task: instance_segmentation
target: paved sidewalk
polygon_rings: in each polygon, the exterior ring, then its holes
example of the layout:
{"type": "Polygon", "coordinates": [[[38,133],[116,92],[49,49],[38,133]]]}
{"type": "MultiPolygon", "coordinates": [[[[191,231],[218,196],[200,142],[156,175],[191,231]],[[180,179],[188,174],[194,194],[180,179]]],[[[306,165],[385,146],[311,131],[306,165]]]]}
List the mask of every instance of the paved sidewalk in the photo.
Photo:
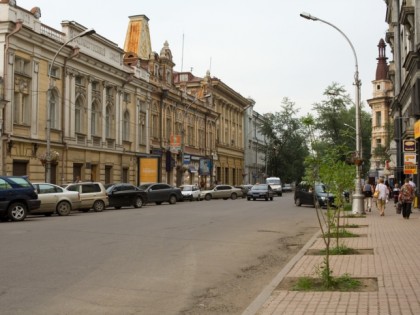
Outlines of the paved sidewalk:
{"type": "Polygon", "coordinates": [[[357,249],[373,249],[373,254],[332,256],[330,260],[334,276],[341,275],[347,273],[351,276],[360,277],[373,277],[378,279],[378,291],[372,292],[301,292],[276,289],[283,277],[314,276],[314,268],[322,262],[324,256],[304,255],[308,248],[325,248],[318,232],[254,301],[245,311],[243,315],[257,314],[261,315],[284,314],[288,315],[309,314],[364,314],[368,315],[383,314],[395,315],[400,314],[420,314],[420,210],[414,209],[409,220],[402,219],[402,215],[397,215],[393,204],[389,203],[385,211],[385,216],[381,217],[376,210],[366,214],[366,218],[349,218],[349,224],[359,224],[360,228],[345,229],[362,236],[353,238],[343,238],[344,243],[349,247],[357,249]]]}

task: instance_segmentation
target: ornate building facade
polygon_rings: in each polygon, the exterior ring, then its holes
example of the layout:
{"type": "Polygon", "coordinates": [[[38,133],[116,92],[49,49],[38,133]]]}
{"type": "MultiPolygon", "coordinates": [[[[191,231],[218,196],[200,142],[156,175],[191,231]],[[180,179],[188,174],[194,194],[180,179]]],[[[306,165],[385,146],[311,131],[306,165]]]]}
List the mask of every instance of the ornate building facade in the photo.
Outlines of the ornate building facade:
{"type": "Polygon", "coordinates": [[[4,44],[0,66],[0,106],[1,146],[0,173],[6,175],[29,175],[32,181],[44,181],[46,177],[46,163],[51,162],[51,182],[61,184],[73,181],[77,176],[84,180],[100,181],[104,183],[129,182],[136,184],[147,182],[165,182],[170,184],[197,183],[204,177],[209,183],[213,169],[208,153],[216,151],[216,125],[219,115],[210,104],[209,98],[202,98],[205,86],[188,93],[180,90],[174,83],[174,64],[169,44],[165,42],[159,54],[152,51],[147,17],[143,15],[129,17],[124,50],[99,34],[81,37],[86,28],[76,22],[63,21],[61,32],[41,23],[40,8],[34,8],[29,11],[16,5],[16,1],[1,1],[0,41],[4,44]]]}
{"type": "Polygon", "coordinates": [[[419,187],[418,166],[418,161],[416,161],[414,169],[410,167],[406,169],[404,160],[405,152],[404,143],[412,143],[412,149],[415,156],[419,156],[420,122],[420,62],[419,48],[420,46],[420,19],[416,13],[420,8],[420,0],[385,0],[387,8],[386,13],[386,18],[389,28],[386,34],[386,41],[390,46],[393,58],[389,67],[389,77],[392,82],[393,90],[393,96],[390,110],[391,117],[394,122],[395,159],[396,163],[394,172],[397,183],[401,183],[406,176],[413,176],[415,182],[419,187]]]}

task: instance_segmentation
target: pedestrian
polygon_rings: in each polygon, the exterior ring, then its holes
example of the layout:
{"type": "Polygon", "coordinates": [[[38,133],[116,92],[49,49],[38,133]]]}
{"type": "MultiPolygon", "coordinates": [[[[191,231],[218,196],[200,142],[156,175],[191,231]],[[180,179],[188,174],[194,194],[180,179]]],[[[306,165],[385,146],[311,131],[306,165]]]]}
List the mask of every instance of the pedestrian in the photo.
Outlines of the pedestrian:
{"type": "Polygon", "coordinates": [[[79,176],[76,176],[75,181],[74,179],[74,183],[80,183],[81,181],[79,176]]]}
{"type": "Polygon", "coordinates": [[[404,219],[409,219],[410,216],[412,203],[414,199],[414,190],[412,186],[409,182],[410,182],[409,178],[406,178],[405,181],[404,185],[402,186],[400,190],[399,199],[402,203],[402,215],[404,219]]]}
{"type": "Polygon", "coordinates": [[[364,208],[367,212],[371,212],[372,202],[373,190],[373,186],[368,182],[370,181],[366,181],[364,185],[362,190],[364,195],[364,208]]]}
{"type": "Polygon", "coordinates": [[[393,190],[392,194],[393,192],[394,206],[396,207],[399,200],[400,189],[398,183],[395,183],[394,186],[393,190]]]}
{"type": "Polygon", "coordinates": [[[389,193],[389,191],[387,187],[384,183],[384,179],[382,178],[380,178],[376,187],[375,192],[379,193],[378,194],[377,201],[377,206],[380,213],[380,216],[384,216],[385,206],[388,199],[389,193]]]}

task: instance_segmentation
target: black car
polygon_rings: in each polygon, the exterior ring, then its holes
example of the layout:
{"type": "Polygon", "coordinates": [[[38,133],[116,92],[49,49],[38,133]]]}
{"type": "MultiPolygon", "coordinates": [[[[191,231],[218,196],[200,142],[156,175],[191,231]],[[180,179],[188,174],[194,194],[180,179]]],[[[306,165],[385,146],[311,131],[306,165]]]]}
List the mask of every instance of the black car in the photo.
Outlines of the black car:
{"type": "Polygon", "coordinates": [[[139,186],[139,189],[144,191],[147,193],[147,197],[148,203],[155,203],[159,205],[164,202],[168,202],[170,204],[174,204],[178,201],[183,201],[183,196],[180,188],[174,187],[168,184],[162,183],[150,183],[144,184],[139,186]]]}
{"type": "Polygon", "coordinates": [[[306,205],[310,205],[320,207],[327,207],[327,205],[333,206],[335,197],[333,194],[328,192],[326,186],[321,183],[315,183],[314,187],[308,183],[302,182],[295,187],[294,201],[296,206],[306,205]]]}
{"type": "Polygon", "coordinates": [[[125,183],[120,183],[118,184],[114,184],[108,185],[106,190],[108,197],[109,202],[109,206],[118,209],[125,206],[132,206],[136,208],[140,208],[147,203],[147,194],[146,192],[131,184],[125,183]]]}
{"type": "Polygon", "coordinates": [[[25,176],[0,176],[0,219],[3,221],[9,220],[14,221],[23,221],[30,212],[39,208],[41,204],[35,189],[30,181],[25,176]]]}
{"type": "Polygon", "coordinates": [[[274,192],[270,185],[266,184],[256,184],[248,191],[247,196],[247,201],[259,199],[265,199],[267,202],[270,198],[271,202],[273,200],[274,192]]]}

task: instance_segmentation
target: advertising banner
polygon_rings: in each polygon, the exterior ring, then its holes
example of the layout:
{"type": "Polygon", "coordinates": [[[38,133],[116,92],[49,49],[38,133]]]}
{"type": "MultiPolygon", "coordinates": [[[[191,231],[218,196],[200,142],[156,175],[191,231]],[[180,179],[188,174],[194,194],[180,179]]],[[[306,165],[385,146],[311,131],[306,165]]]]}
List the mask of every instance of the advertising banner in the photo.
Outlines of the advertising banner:
{"type": "Polygon", "coordinates": [[[140,184],[145,183],[158,182],[158,163],[159,159],[157,158],[148,158],[142,157],[140,159],[139,176],[139,180],[140,184]]]}

